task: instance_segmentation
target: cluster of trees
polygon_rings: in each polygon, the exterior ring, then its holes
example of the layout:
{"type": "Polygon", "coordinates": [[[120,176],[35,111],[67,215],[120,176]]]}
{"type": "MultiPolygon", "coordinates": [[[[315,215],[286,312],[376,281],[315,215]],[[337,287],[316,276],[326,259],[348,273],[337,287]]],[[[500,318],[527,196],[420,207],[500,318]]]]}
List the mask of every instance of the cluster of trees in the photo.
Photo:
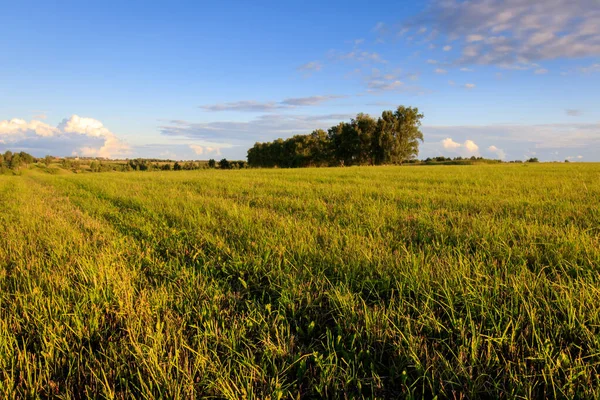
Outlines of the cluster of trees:
{"type": "Polygon", "coordinates": [[[361,113],[349,122],[341,122],[325,131],[320,129],[306,135],[297,135],[285,140],[281,139],[266,143],[256,143],[248,152],[248,164],[253,167],[289,167],[333,166],[399,164],[415,158],[418,154],[419,141],[424,141],[420,127],[423,116],[417,108],[400,106],[394,111],[384,111],[378,119],[361,113]]]}
{"type": "Polygon", "coordinates": [[[228,160],[224,158],[217,163],[214,159],[210,159],[208,162],[208,166],[209,168],[230,169],[242,169],[247,167],[247,163],[244,161],[228,161],[228,160]]]}
{"type": "MultiPolygon", "coordinates": [[[[208,163],[189,161],[181,162],[168,160],[168,162],[157,160],[137,158],[129,160],[125,163],[107,163],[95,160],[91,161],[90,166],[90,172],[121,171],[183,171],[189,171],[209,168],[232,169],[237,169],[246,168],[247,164],[245,161],[229,161],[225,158],[218,162],[213,159],[209,160],[208,163]]],[[[63,165],[63,167],[68,168],[78,167],[78,162],[65,159],[68,165],[63,165]]]]}
{"type": "Polygon", "coordinates": [[[35,157],[25,152],[13,153],[11,151],[7,151],[0,155],[0,172],[6,170],[10,170],[17,171],[23,166],[27,166],[38,161],[35,157]]]}

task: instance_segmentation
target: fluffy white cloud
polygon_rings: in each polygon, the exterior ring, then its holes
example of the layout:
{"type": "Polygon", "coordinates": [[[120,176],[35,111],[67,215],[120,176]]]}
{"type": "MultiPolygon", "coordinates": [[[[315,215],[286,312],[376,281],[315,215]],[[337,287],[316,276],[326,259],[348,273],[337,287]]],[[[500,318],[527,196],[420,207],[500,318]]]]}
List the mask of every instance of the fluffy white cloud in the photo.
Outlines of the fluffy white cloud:
{"type": "Polygon", "coordinates": [[[476,87],[476,85],[472,83],[468,83],[464,85],[464,88],[468,89],[472,89],[476,87]]]}
{"type": "Polygon", "coordinates": [[[474,141],[468,139],[462,144],[455,141],[452,138],[448,137],[441,141],[443,148],[450,151],[457,152],[463,155],[478,155],[479,147],[474,141]]]}
{"type": "Polygon", "coordinates": [[[60,141],[63,153],[69,143],[69,139],[74,139],[70,142],[73,155],[101,157],[111,158],[129,154],[129,146],[118,138],[99,121],[91,118],[84,118],[74,114],[68,119],[64,119],[56,128],[38,120],[27,121],[19,119],[0,121],[0,135],[4,144],[16,144],[30,146],[35,142],[43,142],[46,147],[50,140],[60,141]]]}
{"type": "Polygon", "coordinates": [[[448,45],[447,45],[443,47],[443,50],[446,51],[446,52],[451,50],[452,48],[452,46],[448,45]]]}
{"type": "Polygon", "coordinates": [[[503,160],[507,157],[506,156],[505,152],[501,149],[494,145],[492,145],[488,147],[488,151],[495,154],[499,159],[503,160]]]}
{"type": "Polygon", "coordinates": [[[437,74],[446,74],[447,72],[447,70],[440,68],[436,68],[434,72],[437,74]]]}
{"type": "Polygon", "coordinates": [[[206,155],[211,154],[221,155],[221,150],[225,148],[230,148],[233,146],[229,144],[223,144],[211,143],[207,143],[202,145],[194,144],[190,144],[189,146],[193,151],[196,155],[206,155]]]}
{"type": "Polygon", "coordinates": [[[21,119],[13,119],[9,120],[0,121],[0,136],[22,136],[28,133],[32,133],[39,136],[47,137],[55,135],[58,131],[57,129],[48,125],[38,120],[33,120],[29,122],[21,119]]]}
{"type": "Polygon", "coordinates": [[[449,150],[456,149],[461,147],[461,144],[454,141],[450,138],[447,138],[442,141],[442,143],[444,148],[449,150]]]}

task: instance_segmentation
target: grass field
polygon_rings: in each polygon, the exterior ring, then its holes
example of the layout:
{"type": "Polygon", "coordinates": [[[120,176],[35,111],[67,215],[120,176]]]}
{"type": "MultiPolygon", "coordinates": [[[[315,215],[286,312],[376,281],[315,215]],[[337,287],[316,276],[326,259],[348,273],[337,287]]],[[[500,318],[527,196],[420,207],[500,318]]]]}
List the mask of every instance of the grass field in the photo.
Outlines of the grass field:
{"type": "Polygon", "coordinates": [[[21,176],[0,176],[0,398],[52,397],[159,398],[215,397],[236,399],[329,398],[488,398],[600,397],[600,164],[479,165],[475,166],[336,168],[330,169],[104,173],[54,175],[25,170],[21,176]]]}

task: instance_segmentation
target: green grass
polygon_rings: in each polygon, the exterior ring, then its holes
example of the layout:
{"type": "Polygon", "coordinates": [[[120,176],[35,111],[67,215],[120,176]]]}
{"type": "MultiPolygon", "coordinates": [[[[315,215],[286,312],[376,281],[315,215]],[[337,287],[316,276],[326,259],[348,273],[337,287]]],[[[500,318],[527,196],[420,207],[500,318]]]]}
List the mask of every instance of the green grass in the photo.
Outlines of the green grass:
{"type": "Polygon", "coordinates": [[[191,398],[196,397],[265,399],[298,398],[476,398],[600,397],[600,163],[412,167],[116,173],[54,175],[37,170],[17,176],[0,176],[0,398],[191,398]]]}

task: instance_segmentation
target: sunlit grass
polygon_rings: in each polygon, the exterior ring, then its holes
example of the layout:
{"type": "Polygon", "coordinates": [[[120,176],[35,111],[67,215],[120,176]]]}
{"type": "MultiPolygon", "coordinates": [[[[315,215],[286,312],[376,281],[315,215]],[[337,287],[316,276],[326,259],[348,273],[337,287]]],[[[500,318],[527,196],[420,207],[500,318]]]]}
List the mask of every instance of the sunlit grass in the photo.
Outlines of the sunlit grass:
{"type": "Polygon", "coordinates": [[[186,398],[208,396],[223,398],[333,398],[461,397],[600,397],[600,164],[542,164],[424,167],[378,167],[319,169],[115,173],[52,175],[40,170],[0,179],[0,397],[186,398]]]}

